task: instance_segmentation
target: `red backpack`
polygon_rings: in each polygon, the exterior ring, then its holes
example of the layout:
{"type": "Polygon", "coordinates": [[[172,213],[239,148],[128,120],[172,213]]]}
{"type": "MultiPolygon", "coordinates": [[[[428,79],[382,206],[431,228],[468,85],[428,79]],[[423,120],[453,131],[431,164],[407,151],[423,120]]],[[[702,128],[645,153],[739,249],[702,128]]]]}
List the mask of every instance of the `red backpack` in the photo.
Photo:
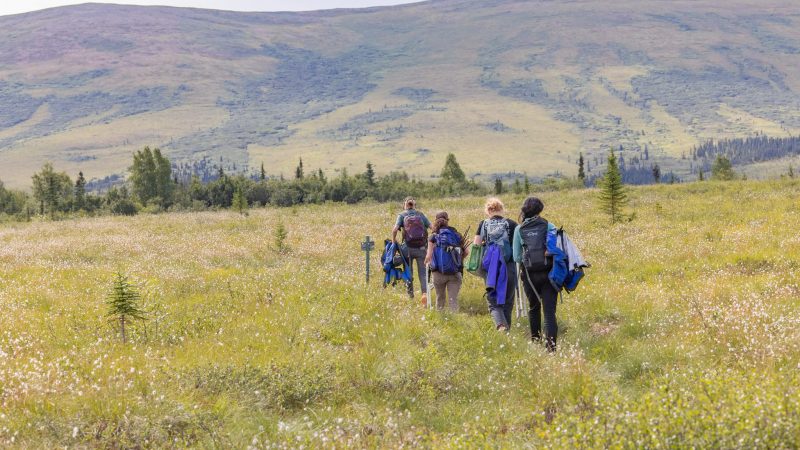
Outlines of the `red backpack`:
{"type": "Polygon", "coordinates": [[[421,215],[417,214],[407,214],[403,220],[403,235],[405,243],[409,246],[417,248],[425,246],[427,242],[427,231],[421,215]]]}

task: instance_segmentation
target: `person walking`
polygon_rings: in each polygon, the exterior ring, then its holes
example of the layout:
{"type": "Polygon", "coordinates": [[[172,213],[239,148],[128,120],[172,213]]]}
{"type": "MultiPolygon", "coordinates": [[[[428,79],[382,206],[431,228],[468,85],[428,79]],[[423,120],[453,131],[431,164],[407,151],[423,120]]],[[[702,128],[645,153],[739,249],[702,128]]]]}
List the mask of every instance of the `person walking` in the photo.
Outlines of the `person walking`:
{"type": "Polygon", "coordinates": [[[454,312],[458,311],[458,295],[462,285],[463,269],[463,261],[468,255],[468,250],[465,245],[462,235],[454,228],[449,226],[449,217],[447,211],[441,211],[436,215],[432,229],[432,233],[429,239],[425,265],[431,268],[433,285],[436,292],[436,308],[440,310],[444,309],[446,300],[450,310],[454,312]]]}
{"type": "Polygon", "coordinates": [[[540,342],[544,336],[546,348],[550,352],[555,352],[558,330],[556,311],[558,293],[550,279],[550,272],[553,267],[553,257],[547,251],[549,239],[554,246],[557,231],[555,226],[540,216],[544,208],[542,201],[535,197],[528,197],[521,206],[520,224],[513,233],[513,260],[521,266],[521,276],[523,287],[530,306],[529,315],[531,338],[534,342],[540,342]],[[544,329],[542,325],[542,312],[544,317],[544,329]]]}
{"type": "MultiPolygon", "coordinates": [[[[404,201],[404,211],[399,214],[392,232],[392,239],[396,244],[398,231],[402,230],[406,256],[411,267],[411,272],[413,275],[413,264],[416,264],[419,283],[421,291],[421,302],[425,307],[427,304],[427,293],[428,291],[426,273],[426,267],[424,261],[426,254],[426,249],[428,238],[428,231],[431,226],[429,219],[422,213],[416,210],[416,200],[412,197],[407,197],[404,201]]],[[[408,294],[413,299],[414,294],[413,279],[408,284],[408,294]]]]}
{"type": "Polygon", "coordinates": [[[484,245],[486,248],[482,264],[485,274],[486,295],[490,314],[498,331],[508,331],[512,322],[512,316],[517,278],[516,266],[512,263],[513,257],[511,239],[517,227],[517,223],[512,220],[503,217],[505,210],[503,203],[497,198],[489,198],[485,204],[484,211],[487,218],[479,223],[474,241],[475,245],[484,245]]]}

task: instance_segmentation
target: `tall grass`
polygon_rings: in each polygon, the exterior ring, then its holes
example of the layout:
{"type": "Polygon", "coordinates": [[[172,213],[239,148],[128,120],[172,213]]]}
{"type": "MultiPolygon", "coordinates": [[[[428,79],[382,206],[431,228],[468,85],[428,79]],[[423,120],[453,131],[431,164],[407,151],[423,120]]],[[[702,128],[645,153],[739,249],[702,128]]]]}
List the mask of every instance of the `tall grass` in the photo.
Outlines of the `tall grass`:
{"type": "MultiPolygon", "coordinates": [[[[0,446],[25,447],[84,446],[115,447],[402,447],[663,447],[790,448],[799,446],[800,290],[796,270],[800,265],[800,239],[794,228],[800,221],[800,183],[789,181],[710,183],[635,188],[629,193],[636,220],[612,225],[595,207],[594,191],[545,192],[545,218],[565,227],[594,266],[578,291],[558,304],[561,334],[555,355],[528,341],[526,322],[516,324],[509,335],[495,333],[486,312],[480,282],[467,277],[459,314],[429,312],[407,298],[402,288],[381,290],[379,279],[365,286],[360,242],[366,234],[379,241],[389,233],[396,211],[389,204],[329,205],[259,210],[246,217],[233,212],[171,214],[125,218],[107,217],[59,222],[2,225],[0,238],[0,446]],[[132,325],[125,345],[107,321],[104,301],[112,274],[119,269],[138,281],[150,320],[132,325]],[[278,224],[284,224],[289,253],[278,252],[273,241],[278,224]]],[[[419,205],[426,213],[445,208],[459,231],[481,220],[482,198],[441,200],[419,205]]],[[[522,197],[504,197],[509,208],[521,204],[522,197]]]]}

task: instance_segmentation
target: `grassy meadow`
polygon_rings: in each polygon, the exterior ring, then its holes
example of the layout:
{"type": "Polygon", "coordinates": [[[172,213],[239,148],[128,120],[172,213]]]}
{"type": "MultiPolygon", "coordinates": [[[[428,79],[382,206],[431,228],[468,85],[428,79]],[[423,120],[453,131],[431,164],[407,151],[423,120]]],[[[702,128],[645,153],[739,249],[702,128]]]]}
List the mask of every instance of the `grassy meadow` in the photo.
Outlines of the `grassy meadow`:
{"type": "MultiPolygon", "coordinates": [[[[231,212],[180,213],[0,225],[0,447],[213,448],[427,447],[434,448],[795,448],[800,446],[800,239],[800,182],[785,180],[650,186],[631,190],[632,221],[613,225],[597,210],[592,190],[544,193],[545,217],[568,230],[593,266],[579,288],[558,304],[559,349],[553,356],[528,340],[526,318],[507,335],[494,331],[477,278],[467,275],[459,314],[428,311],[406,297],[401,287],[382,290],[377,252],[371,261],[375,272],[369,287],[364,283],[364,255],[358,246],[366,234],[381,242],[388,234],[399,204],[332,205],[252,210],[247,217],[231,212]],[[138,283],[149,320],[135,325],[126,345],[107,318],[105,301],[115,271],[122,271],[138,283]],[[274,234],[280,221],[288,231],[286,255],[276,252],[274,234]]],[[[460,231],[480,221],[483,198],[422,201],[419,207],[430,215],[444,207],[460,231]]],[[[516,210],[523,197],[504,196],[507,205],[516,210]]]]}

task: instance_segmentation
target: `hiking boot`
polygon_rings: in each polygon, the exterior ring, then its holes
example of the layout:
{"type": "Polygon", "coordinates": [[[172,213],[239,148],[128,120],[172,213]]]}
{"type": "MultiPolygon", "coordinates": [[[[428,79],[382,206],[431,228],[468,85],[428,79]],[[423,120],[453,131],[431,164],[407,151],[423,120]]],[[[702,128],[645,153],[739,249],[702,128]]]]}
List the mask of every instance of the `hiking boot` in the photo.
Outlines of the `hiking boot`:
{"type": "Polygon", "coordinates": [[[427,307],[428,305],[427,293],[422,293],[421,298],[421,304],[423,307],[427,307]]]}
{"type": "Polygon", "coordinates": [[[497,326],[497,330],[500,331],[504,332],[508,332],[508,327],[505,325],[502,324],[497,326]]]}

